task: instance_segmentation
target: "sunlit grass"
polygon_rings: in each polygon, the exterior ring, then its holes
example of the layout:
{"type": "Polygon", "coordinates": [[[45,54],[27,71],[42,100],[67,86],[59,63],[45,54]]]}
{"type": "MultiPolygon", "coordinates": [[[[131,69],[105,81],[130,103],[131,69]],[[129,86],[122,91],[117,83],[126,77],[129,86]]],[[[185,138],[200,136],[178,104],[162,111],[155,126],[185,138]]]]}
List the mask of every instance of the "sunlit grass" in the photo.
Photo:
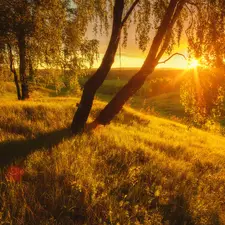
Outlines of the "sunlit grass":
{"type": "MultiPolygon", "coordinates": [[[[74,98],[45,98],[40,100],[26,102],[8,101],[1,101],[0,106],[1,113],[0,122],[0,151],[5,147],[9,146],[8,151],[12,150],[12,143],[17,142],[15,151],[22,151],[28,146],[34,152],[25,156],[25,161],[18,159],[15,164],[25,170],[21,182],[10,182],[5,179],[5,169],[1,171],[0,186],[0,220],[2,224],[144,224],[148,225],[167,224],[225,224],[224,212],[225,208],[225,141],[224,137],[206,132],[164,119],[146,115],[127,107],[109,126],[98,128],[94,131],[74,137],[59,131],[69,127],[78,99],[74,98]],[[50,135],[58,130],[57,140],[50,135]],[[35,141],[41,136],[43,145],[35,141]],[[51,146],[46,147],[46,142],[52,142],[51,146]]],[[[105,103],[96,102],[92,114],[96,114],[105,103]]]]}

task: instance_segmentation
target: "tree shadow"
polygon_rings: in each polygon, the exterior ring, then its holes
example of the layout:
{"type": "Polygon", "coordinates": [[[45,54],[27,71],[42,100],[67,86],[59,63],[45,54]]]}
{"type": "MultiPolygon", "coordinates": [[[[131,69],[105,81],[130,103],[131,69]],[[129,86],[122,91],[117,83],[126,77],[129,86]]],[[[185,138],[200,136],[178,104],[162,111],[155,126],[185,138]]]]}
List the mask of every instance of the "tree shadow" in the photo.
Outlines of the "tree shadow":
{"type": "Polygon", "coordinates": [[[188,205],[183,195],[181,194],[180,196],[176,196],[176,197],[173,201],[173,203],[166,205],[161,205],[160,208],[164,214],[163,223],[169,222],[169,224],[178,225],[194,225],[194,222],[191,215],[190,214],[188,209],[188,205]]]}
{"type": "Polygon", "coordinates": [[[41,135],[33,139],[24,140],[8,141],[7,141],[0,143],[0,168],[3,168],[14,161],[15,160],[19,158],[23,158],[30,154],[32,152],[39,149],[45,149],[50,150],[64,139],[67,139],[73,136],[69,128],[65,128],[63,129],[58,130],[41,135]]]}

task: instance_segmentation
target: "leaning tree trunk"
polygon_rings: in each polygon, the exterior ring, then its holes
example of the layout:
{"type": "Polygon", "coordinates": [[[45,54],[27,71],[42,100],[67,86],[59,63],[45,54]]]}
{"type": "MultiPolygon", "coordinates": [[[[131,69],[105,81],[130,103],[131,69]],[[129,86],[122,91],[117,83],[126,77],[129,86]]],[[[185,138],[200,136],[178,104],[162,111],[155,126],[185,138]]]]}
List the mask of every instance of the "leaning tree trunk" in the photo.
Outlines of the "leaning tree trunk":
{"type": "Polygon", "coordinates": [[[145,81],[148,75],[154,71],[154,67],[151,67],[149,72],[145,72],[141,70],[132,77],[129,81],[114,97],[99,114],[94,123],[95,125],[100,124],[105,125],[110,123],[110,122],[114,117],[116,115],[119,113],[123,106],[129,99],[131,97],[141,88],[145,81]]]}
{"type": "Polygon", "coordinates": [[[113,24],[111,36],[109,44],[104,57],[100,66],[93,76],[85,83],[83,93],[77,110],[74,116],[73,121],[71,127],[73,133],[76,134],[83,131],[85,125],[91,109],[96,91],[101,86],[110,70],[113,63],[118,46],[121,34],[122,24],[122,17],[124,6],[124,0],[116,0],[115,2],[113,16],[113,24]]]}
{"type": "Polygon", "coordinates": [[[22,100],[28,99],[29,98],[28,81],[26,74],[26,49],[25,36],[24,32],[21,31],[19,35],[18,34],[18,39],[19,55],[19,59],[20,63],[19,68],[21,84],[22,96],[22,100]]]}
{"type": "Polygon", "coordinates": [[[9,55],[10,69],[14,76],[14,80],[16,88],[17,94],[18,101],[19,100],[21,100],[21,94],[19,82],[18,76],[16,70],[14,66],[14,59],[11,46],[10,44],[7,44],[8,48],[9,55]]]}
{"type": "Polygon", "coordinates": [[[166,46],[169,44],[169,40],[166,35],[170,32],[178,17],[183,7],[185,0],[179,2],[176,0],[171,0],[165,14],[160,26],[153,40],[150,50],[146,59],[142,67],[116,95],[113,98],[105,107],[100,113],[92,124],[93,124],[93,127],[99,124],[105,125],[110,123],[111,120],[119,113],[123,106],[128,100],[131,97],[141,88],[144,83],[146,79],[154,70],[157,65],[160,58],[166,50],[166,46]]]}

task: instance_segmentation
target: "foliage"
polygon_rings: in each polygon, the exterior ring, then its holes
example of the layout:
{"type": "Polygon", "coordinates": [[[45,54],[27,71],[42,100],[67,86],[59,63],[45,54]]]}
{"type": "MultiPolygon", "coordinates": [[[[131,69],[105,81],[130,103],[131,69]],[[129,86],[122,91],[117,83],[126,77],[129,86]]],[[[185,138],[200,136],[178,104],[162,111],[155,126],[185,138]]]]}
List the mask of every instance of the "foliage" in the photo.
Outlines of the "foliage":
{"type": "Polygon", "coordinates": [[[225,61],[224,63],[225,33],[225,26],[224,1],[218,0],[220,1],[205,1],[191,5],[189,10],[192,12],[192,20],[187,30],[187,35],[190,48],[190,53],[198,59],[200,65],[194,76],[188,77],[182,88],[181,98],[187,113],[195,120],[193,121],[199,125],[203,125],[210,121],[215,122],[220,116],[223,110],[224,97],[225,61]],[[194,6],[195,10],[192,10],[194,6]]]}
{"type": "Polygon", "coordinates": [[[1,14],[0,22],[1,24],[0,33],[1,45],[2,43],[1,52],[6,60],[8,57],[8,52],[5,46],[10,45],[12,50],[14,61],[14,67],[21,67],[21,63],[26,72],[22,75],[20,73],[20,82],[27,82],[29,73],[30,81],[35,81],[35,72],[40,68],[55,68],[63,70],[60,75],[65,77],[60,77],[56,78],[66,80],[67,84],[71,84],[74,85],[78,75],[83,74],[82,70],[93,65],[93,61],[98,55],[98,40],[88,40],[84,37],[89,22],[88,18],[88,14],[82,14],[77,12],[78,8],[73,6],[70,1],[64,0],[56,0],[48,1],[44,0],[38,1],[22,1],[6,1],[4,0],[0,2],[1,14]],[[24,61],[21,58],[21,52],[23,52],[24,61]],[[24,39],[23,45],[19,42],[24,39]],[[66,75],[73,73],[73,76],[68,76],[66,75]],[[21,45],[24,48],[21,51],[21,45]]]}
{"type": "Polygon", "coordinates": [[[12,76],[11,78],[9,69],[5,66],[4,61],[1,62],[1,53],[0,56],[0,94],[1,94],[5,93],[6,89],[5,91],[5,82],[10,81],[12,80],[12,76]]]}
{"type": "Polygon", "coordinates": [[[188,76],[181,89],[181,99],[182,103],[185,107],[185,110],[189,116],[193,119],[194,124],[202,126],[210,122],[213,123],[219,119],[223,110],[224,97],[225,91],[224,87],[225,71],[225,63],[224,59],[225,55],[225,14],[224,10],[225,2],[222,0],[216,1],[196,1],[189,5],[189,10],[192,17],[186,30],[189,46],[189,53],[194,57],[198,59],[201,68],[198,69],[197,73],[193,76],[188,76]]]}
{"type": "Polygon", "coordinates": [[[212,0],[203,0],[199,1],[196,1],[189,5],[192,18],[192,20],[190,20],[188,29],[186,31],[190,49],[190,53],[198,59],[199,59],[202,64],[209,67],[214,68],[219,68],[224,67],[225,45],[225,40],[224,42],[225,36],[225,14],[224,7],[225,9],[225,4],[224,0],[210,1],[212,0]]]}
{"type": "Polygon", "coordinates": [[[221,115],[224,110],[224,95],[225,91],[224,80],[225,78],[223,73],[216,72],[210,71],[206,71],[199,69],[196,72],[187,74],[182,84],[180,94],[181,92],[181,102],[184,107],[188,117],[190,121],[193,121],[193,124],[201,126],[205,125],[208,121],[217,122],[221,115]]]}
{"type": "MultiPolygon", "coordinates": [[[[146,0],[140,1],[134,11],[133,15],[129,18],[128,22],[124,28],[123,44],[126,48],[127,36],[129,35],[128,28],[132,23],[135,28],[135,40],[141,50],[145,51],[149,44],[152,39],[152,34],[156,33],[162,19],[165,13],[169,3],[167,0],[159,0],[161,1],[156,0],[152,1],[153,0],[146,0]]],[[[175,45],[175,44],[179,44],[184,27],[184,22],[188,17],[186,7],[180,14],[178,19],[175,23],[175,29],[167,32],[165,40],[169,41],[167,49],[166,48],[167,53],[171,53],[175,45]]]]}

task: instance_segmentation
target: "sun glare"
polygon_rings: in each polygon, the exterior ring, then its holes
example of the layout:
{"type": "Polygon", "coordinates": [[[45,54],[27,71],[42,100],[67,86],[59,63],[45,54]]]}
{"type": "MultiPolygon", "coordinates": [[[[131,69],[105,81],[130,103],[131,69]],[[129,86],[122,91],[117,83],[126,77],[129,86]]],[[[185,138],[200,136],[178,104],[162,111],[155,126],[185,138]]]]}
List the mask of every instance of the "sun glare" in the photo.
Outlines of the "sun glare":
{"type": "Polygon", "coordinates": [[[196,59],[191,59],[188,63],[188,68],[197,68],[199,65],[199,61],[196,59]]]}

